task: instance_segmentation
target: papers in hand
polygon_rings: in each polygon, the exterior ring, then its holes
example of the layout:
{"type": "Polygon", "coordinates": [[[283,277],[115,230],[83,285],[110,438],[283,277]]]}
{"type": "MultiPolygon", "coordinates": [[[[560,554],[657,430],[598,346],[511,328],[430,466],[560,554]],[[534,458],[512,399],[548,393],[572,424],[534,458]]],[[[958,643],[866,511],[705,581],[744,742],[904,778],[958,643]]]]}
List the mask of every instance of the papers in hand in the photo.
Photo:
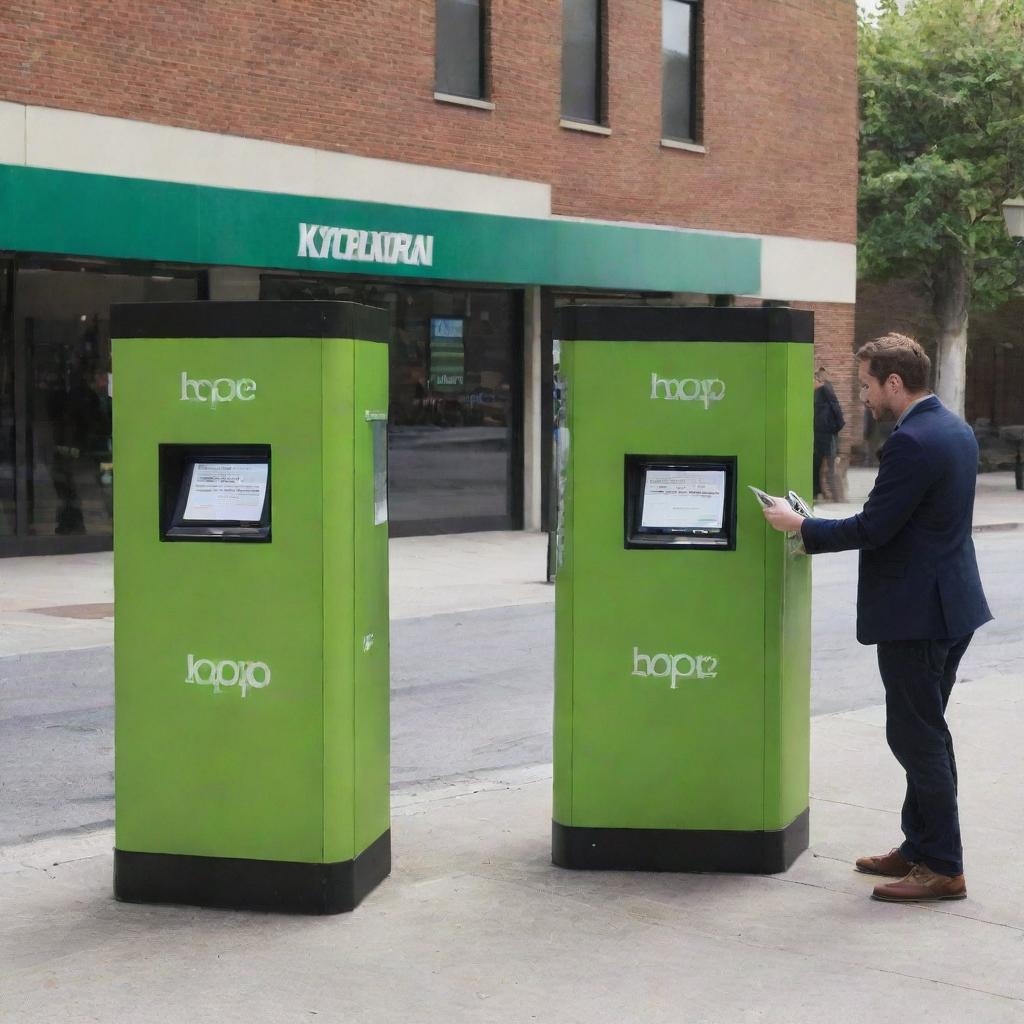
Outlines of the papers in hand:
{"type": "MultiPolygon", "coordinates": [[[[790,490],[786,496],[786,500],[792,509],[805,518],[810,518],[812,514],[808,504],[795,492],[790,490]]],[[[775,500],[764,491],[752,485],[747,485],[763,508],[774,507],[775,500]]]]}
{"type": "Polygon", "coordinates": [[[797,513],[806,518],[811,518],[812,514],[811,510],[805,501],[794,491],[790,490],[787,494],[787,499],[790,505],[797,513]]]}
{"type": "Polygon", "coordinates": [[[753,493],[763,508],[773,507],[775,503],[772,497],[762,490],[752,485],[748,485],[749,488],[753,493]]]}

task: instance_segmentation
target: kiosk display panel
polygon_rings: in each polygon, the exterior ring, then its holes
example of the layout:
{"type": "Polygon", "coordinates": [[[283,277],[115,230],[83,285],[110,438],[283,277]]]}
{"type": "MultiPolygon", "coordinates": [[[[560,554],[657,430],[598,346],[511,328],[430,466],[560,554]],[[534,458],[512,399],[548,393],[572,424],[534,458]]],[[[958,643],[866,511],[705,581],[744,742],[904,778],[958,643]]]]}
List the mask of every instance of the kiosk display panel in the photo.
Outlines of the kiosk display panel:
{"type": "Polygon", "coordinates": [[[208,445],[160,445],[160,511],[162,540],[235,541],[269,542],[271,538],[270,505],[270,447],[265,445],[212,446],[208,445]]]}
{"type": "Polygon", "coordinates": [[[662,548],[734,550],[736,529],[735,490],[736,457],[656,456],[626,454],[625,459],[625,548],[662,548]]]}

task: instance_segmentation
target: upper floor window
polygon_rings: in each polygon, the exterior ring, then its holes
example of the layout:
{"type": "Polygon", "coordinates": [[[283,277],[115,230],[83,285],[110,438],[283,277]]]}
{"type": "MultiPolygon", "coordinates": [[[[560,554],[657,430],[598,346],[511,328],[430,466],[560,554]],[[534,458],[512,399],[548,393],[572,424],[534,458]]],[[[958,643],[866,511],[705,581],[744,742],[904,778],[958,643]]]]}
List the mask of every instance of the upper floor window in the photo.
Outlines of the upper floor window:
{"type": "Polygon", "coordinates": [[[682,141],[696,141],[697,75],[697,24],[699,3],[694,0],[662,0],[662,137],[668,139],[682,141]]]}
{"type": "Polygon", "coordinates": [[[436,13],[435,90],[440,93],[476,99],[485,99],[485,0],[437,0],[436,13]]]}
{"type": "Polygon", "coordinates": [[[563,118],[595,124],[602,123],[605,115],[603,100],[604,66],[603,49],[603,0],[562,0],[562,77],[561,110],[563,118]]]}

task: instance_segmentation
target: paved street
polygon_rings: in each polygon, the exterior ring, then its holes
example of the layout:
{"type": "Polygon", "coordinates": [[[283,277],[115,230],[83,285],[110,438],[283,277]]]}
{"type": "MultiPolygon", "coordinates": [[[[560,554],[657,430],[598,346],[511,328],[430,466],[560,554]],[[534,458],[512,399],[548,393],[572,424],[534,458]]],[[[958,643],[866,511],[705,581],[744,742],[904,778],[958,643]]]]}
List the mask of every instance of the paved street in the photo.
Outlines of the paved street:
{"type": "MultiPolygon", "coordinates": [[[[417,789],[490,772],[549,764],[552,706],[553,589],[537,583],[537,603],[401,618],[392,624],[392,781],[396,790],[417,789]]],[[[38,653],[0,659],[0,777],[4,780],[0,814],[0,846],[69,830],[107,827],[113,820],[112,750],[112,649],[108,645],[82,651],[38,653]]],[[[854,642],[855,553],[818,557],[814,564],[813,714],[850,711],[882,702],[873,649],[854,642]]],[[[980,632],[963,666],[962,682],[998,675],[1024,663],[1024,605],[1019,598],[1024,571],[1024,531],[980,533],[975,538],[988,595],[997,619],[980,632]]],[[[535,543],[536,575],[543,576],[542,545],[535,543]]]]}

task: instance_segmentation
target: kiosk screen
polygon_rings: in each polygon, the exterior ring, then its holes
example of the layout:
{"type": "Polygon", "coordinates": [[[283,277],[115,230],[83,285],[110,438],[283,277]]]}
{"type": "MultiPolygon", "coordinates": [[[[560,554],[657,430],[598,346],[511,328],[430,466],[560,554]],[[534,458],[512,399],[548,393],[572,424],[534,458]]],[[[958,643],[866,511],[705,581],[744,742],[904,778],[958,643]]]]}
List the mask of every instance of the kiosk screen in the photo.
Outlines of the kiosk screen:
{"type": "Polygon", "coordinates": [[[193,462],[186,503],[182,516],[184,521],[245,522],[259,522],[264,504],[269,468],[266,463],[207,463],[193,462]]]}
{"type": "Polygon", "coordinates": [[[720,530],[723,524],[726,478],[725,470],[673,470],[649,469],[645,471],[641,518],[641,528],[697,530],[720,530]]]}
{"type": "Polygon", "coordinates": [[[735,487],[736,457],[666,456],[627,455],[625,469],[625,548],[710,548],[730,550],[735,548],[735,487]]]}
{"type": "Polygon", "coordinates": [[[266,445],[160,445],[160,527],[162,540],[250,541],[269,542],[271,534],[270,511],[270,448],[266,445]]]}

